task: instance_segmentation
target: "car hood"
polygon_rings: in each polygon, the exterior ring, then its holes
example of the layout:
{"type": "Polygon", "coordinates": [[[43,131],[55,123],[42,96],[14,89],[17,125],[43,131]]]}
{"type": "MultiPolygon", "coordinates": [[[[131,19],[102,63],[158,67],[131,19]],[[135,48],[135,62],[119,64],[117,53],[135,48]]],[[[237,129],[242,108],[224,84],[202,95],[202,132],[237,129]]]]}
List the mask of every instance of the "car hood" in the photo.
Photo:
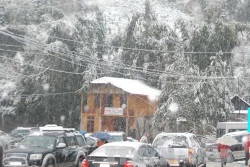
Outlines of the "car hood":
{"type": "Polygon", "coordinates": [[[7,150],[6,149],[5,153],[26,153],[31,154],[44,153],[51,152],[52,150],[48,148],[42,147],[32,147],[28,148],[18,148],[7,150]]]}

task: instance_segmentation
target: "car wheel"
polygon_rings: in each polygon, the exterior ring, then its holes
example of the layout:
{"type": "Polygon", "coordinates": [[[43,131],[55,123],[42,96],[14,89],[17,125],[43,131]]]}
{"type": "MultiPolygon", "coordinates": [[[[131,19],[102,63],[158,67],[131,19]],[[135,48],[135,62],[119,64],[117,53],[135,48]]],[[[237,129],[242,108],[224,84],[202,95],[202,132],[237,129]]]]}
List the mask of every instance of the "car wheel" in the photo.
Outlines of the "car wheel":
{"type": "Polygon", "coordinates": [[[46,164],[45,167],[55,167],[55,163],[54,165],[53,160],[49,160],[46,164]]]}
{"type": "Polygon", "coordinates": [[[78,160],[78,162],[76,166],[77,167],[81,167],[82,162],[84,158],[82,157],[81,156],[78,160]]]}

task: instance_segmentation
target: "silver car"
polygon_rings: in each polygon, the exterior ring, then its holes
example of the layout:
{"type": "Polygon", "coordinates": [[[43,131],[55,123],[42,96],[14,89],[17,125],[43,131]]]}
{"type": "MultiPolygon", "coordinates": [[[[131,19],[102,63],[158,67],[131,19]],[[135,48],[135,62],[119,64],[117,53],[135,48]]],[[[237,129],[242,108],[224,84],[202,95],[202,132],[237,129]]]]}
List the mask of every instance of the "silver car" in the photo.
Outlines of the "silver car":
{"type": "Polygon", "coordinates": [[[152,144],[152,145],[166,160],[170,166],[196,166],[201,165],[206,166],[206,158],[205,147],[206,146],[202,147],[200,142],[197,137],[193,134],[189,133],[163,133],[165,132],[158,134],[155,138],[152,144]]]}

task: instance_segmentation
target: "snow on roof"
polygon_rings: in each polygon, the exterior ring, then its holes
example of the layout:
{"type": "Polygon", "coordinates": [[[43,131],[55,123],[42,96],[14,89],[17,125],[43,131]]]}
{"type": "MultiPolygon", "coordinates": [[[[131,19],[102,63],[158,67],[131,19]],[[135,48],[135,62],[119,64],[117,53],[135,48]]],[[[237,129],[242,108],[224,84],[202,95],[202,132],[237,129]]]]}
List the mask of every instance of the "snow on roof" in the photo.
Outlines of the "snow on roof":
{"type": "Polygon", "coordinates": [[[247,114],[248,112],[248,110],[236,110],[231,113],[240,114],[238,113],[243,114],[247,114]]]}
{"type": "Polygon", "coordinates": [[[161,91],[157,89],[151,87],[147,85],[141,81],[137,80],[134,80],[122,78],[107,77],[103,77],[92,81],[91,84],[110,84],[122,89],[123,90],[129,93],[134,94],[150,96],[150,97],[155,99],[156,98],[160,95],[161,91]]]}

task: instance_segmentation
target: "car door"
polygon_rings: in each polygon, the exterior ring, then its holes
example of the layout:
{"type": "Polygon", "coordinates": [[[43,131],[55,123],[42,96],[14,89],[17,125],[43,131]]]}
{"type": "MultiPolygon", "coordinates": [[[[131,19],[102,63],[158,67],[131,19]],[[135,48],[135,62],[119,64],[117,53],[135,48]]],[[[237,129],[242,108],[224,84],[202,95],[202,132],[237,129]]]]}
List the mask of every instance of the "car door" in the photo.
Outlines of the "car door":
{"type": "Polygon", "coordinates": [[[199,141],[195,136],[191,136],[190,139],[191,143],[191,147],[195,150],[195,156],[194,156],[196,160],[197,164],[198,165],[202,163],[203,163],[205,156],[204,158],[205,154],[204,156],[204,149],[203,151],[200,145],[199,141]]]}
{"type": "Polygon", "coordinates": [[[68,155],[67,150],[67,148],[66,147],[64,148],[57,148],[57,147],[60,143],[64,143],[66,145],[66,143],[63,137],[58,137],[56,141],[56,146],[54,154],[56,158],[56,162],[58,167],[63,167],[67,165],[66,161],[67,153],[68,155]]]}
{"type": "Polygon", "coordinates": [[[245,158],[245,153],[242,141],[242,139],[244,136],[245,135],[241,135],[237,136],[234,136],[234,138],[239,142],[236,144],[231,146],[230,149],[233,155],[234,159],[241,159],[245,158]]]}
{"type": "Polygon", "coordinates": [[[72,135],[67,135],[69,136],[65,136],[65,140],[66,140],[67,147],[66,149],[68,154],[67,155],[66,159],[67,163],[71,166],[74,165],[75,160],[76,160],[78,147],[77,142],[74,136],[72,135]]]}
{"type": "Polygon", "coordinates": [[[148,149],[146,146],[147,145],[145,145],[141,146],[138,150],[138,154],[140,162],[136,162],[140,164],[141,164],[142,167],[151,166],[152,166],[151,163],[152,161],[149,156],[148,149]]]}
{"type": "Polygon", "coordinates": [[[146,146],[148,150],[148,153],[147,153],[150,160],[150,164],[155,167],[159,167],[161,163],[160,162],[160,156],[156,150],[150,146],[148,146],[150,145],[146,146]]]}

